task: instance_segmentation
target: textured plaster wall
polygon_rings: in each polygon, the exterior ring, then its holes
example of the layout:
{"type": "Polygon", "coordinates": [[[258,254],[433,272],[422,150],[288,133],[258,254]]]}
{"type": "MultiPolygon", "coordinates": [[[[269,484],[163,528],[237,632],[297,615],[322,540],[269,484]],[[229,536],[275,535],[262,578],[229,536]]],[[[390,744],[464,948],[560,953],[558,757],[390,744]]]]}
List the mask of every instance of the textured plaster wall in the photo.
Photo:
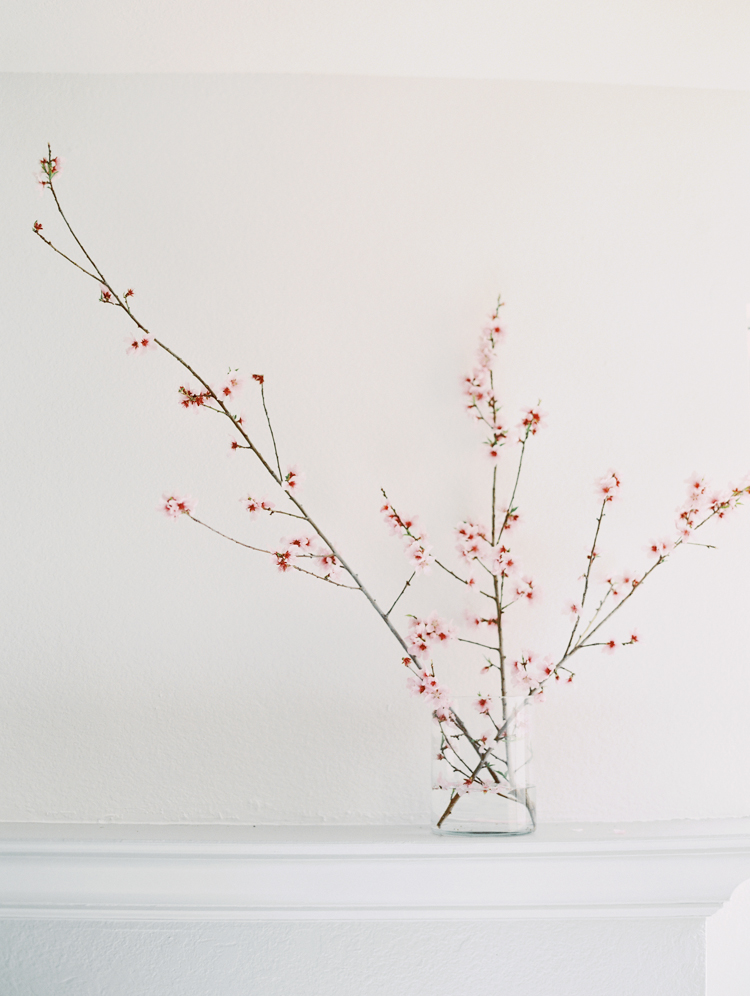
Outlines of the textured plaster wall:
{"type": "Polygon", "coordinates": [[[208,996],[220,991],[224,996],[277,996],[304,992],[306,996],[338,996],[355,992],[364,996],[429,996],[436,992],[486,996],[632,996],[704,996],[703,925],[684,920],[564,922],[422,922],[151,924],[20,922],[4,925],[0,935],[0,979],[6,996],[166,996],[208,996]]]}
{"type": "MultiPolygon", "coordinates": [[[[129,358],[122,318],[97,302],[97,287],[34,240],[30,224],[38,217],[54,239],[65,239],[48,198],[39,199],[30,173],[47,139],[68,159],[58,185],[71,217],[117,287],[135,286],[138,313],[166,342],[215,380],[231,365],[265,374],[283,459],[305,469],[307,501],[385,605],[408,576],[397,542],[387,537],[378,512],[381,485],[405,510],[419,512],[437,548],[452,562],[451,529],[462,515],[486,515],[488,475],[474,428],[463,414],[458,377],[471,361],[476,332],[499,289],[509,301],[500,386],[510,414],[541,397],[550,425],[534,444],[519,499],[525,522],[516,549],[541,587],[539,609],[518,614],[511,646],[553,650],[565,639],[562,602],[576,591],[596,509],[591,481],[612,464],[626,481],[625,498],[605,524],[603,569],[639,568],[646,541],[670,528],[686,475],[696,468],[723,482],[750,469],[745,308],[750,296],[748,96],[736,93],[558,84],[288,77],[4,77],[2,102],[3,308],[3,667],[0,819],[13,820],[419,822],[428,818],[428,717],[406,694],[398,647],[362,599],[303,577],[280,577],[265,561],[185,522],[169,523],[154,511],[163,490],[189,491],[208,522],[263,546],[286,528],[245,520],[238,499],[249,490],[271,493],[251,459],[228,455],[229,436],[215,415],[178,410],[179,371],[167,356],[129,358]]],[[[639,819],[741,815],[750,810],[750,785],[736,769],[750,748],[747,589],[750,519],[746,512],[705,538],[719,550],[685,549],[623,613],[623,627],[640,626],[643,647],[581,660],[575,686],[556,689],[537,716],[539,804],[542,819],[639,819]]],[[[461,589],[433,576],[404,601],[403,612],[438,609],[460,621],[466,606],[461,589]]],[[[446,675],[472,693],[482,659],[458,651],[445,657],[446,675]]],[[[267,449],[257,399],[250,390],[242,406],[267,449]]]]}

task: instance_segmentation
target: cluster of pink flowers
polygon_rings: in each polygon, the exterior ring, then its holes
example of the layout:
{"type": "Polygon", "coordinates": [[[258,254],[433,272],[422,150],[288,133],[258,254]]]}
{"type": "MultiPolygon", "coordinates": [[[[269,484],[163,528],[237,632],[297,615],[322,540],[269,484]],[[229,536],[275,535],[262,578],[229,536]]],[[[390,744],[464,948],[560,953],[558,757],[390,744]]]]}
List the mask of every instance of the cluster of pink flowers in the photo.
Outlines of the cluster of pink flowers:
{"type": "Polygon", "coordinates": [[[243,387],[243,381],[237,376],[237,372],[230,371],[216,393],[222,400],[227,401],[232,399],[235,395],[243,387]]]}
{"type": "Polygon", "coordinates": [[[298,491],[303,480],[303,475],[297,468],[293,467],[288,469],[283,478],[283,485],[289,493],[295,493],[298,491]]]}
{"type": "Polygon", "coordinates": [[[613,471],[609,471],[607,474],[596,482],[596,487],[597,493],[601,500],[610,503],[618,497],[621,481],[617,474],[613,471]]]}
{"type": "Polygon", "coordinates": [[[647,547],[647,552],[658,559],[661,560],[665,559],[674,549],[675,543],[668,539],[653,540],[647,547]]]}
{"type": "Polygon", "coordinates": [[[51,178],[61,172],[63,163],[61,157],[50,157],[39,160],[40,170],[36,175],[36,179],[42,190],[50,185],[51,178]]]}
{"type": "Polygon", "coordinates": [[[525,690],[538,693],[546,679],[553,675],[555,668],[554,660],[548,655],[542,657],[530,652],[525,652],[519,660],[514,660],[511,665],[514,683],[519,691],[525,690]]]}
{"type": "Polygon", "coordinates": [[[470,373],[464,378],[463,387],[467,400],[467,411],[488,430],[488,435],[484,442],[488,456],[493,462],[498,460],[500,451],[508,436],[508,429],[500,419],[500,406],[494,389],[492,368],[494,364],[496,349],[506,333],[500,324],[496,309],[481,332],[476,365],[470,373]]]}
{"type": "Polygon", "coordinates": [[[690,540],[695,530],[707,517],[714,515],[718,518],[724,518],[728,512],[736,510],[741,503],[742,498],[750,493],[750,485],[744,483],[730,488],[724,493],[710,493],[702,475],[692,475],[688,480],[688,493],[685,500],[677,510],[676,529],[676,539],[663,538],[653,541],[647,546],[647,552],[658,559],[663,560],[672,553],[678,544],[690,540]]]}
{"type": "Polygon", "coordinates": [[[193,407],[200,407],[206,404],[213,396],[211,392],[194,390],[187,386],[183,385],[177,390],[181,397],[179,402],[181,406],[187,409],[193,407]]]}
{"type": "Polygon", "coordinates": [[[474,706],[479,713],[485,715],[489,715],[491,704],[492,706],[492,698],[488,695],[483,695],[480,693],[474,702],[474,706]]]}
{"type": "Polygon", "coordinates": [[[135,354],[142,355],[148,351],[153,351],[155,347],[152,338],[148,335],[142,334],[139,336],[130,337],[126,339],[127,351],[128,354],[135,354]]]}
{"type": "Polygon", "coordinates": [[[688,481],[689,486],[687,497],[683,503],[677,511],[677,533],[681,541],[689,540],[696,528],[700,524],[699,520],[712,513],[722,520],[727,513],[738,507],[741,496],[748,493],[747,487],[731,488],[726,495],[717,494],[709,495],[707,487],[702,478],[694,474],[688,481]]]}
{"type": "MultiPolygon", "coordinates": [[[[531,600],[535,595],[533,579],[519,576],[519,569],[515,558],[508,547],[501,541],[493,546],[488,537],[488,530],[482,525],[468,520],[459,524],[455,530],[458,554],[467,567],[470,575],[469,582],[473,588],[476,583],[476,569],[482,568],[491,575],[503,580],[511,580],[515,586],[516,597],[531,600]]],[[[518,522],[518,513],[506,511],[500,531],[501,535],[518,522]]]]}
{"type": "Polygon", "coordinates": [[[411,673],[407,676],[407,687],[412,694],[422,698],[429,703],[431,707],[443,717],[449,715],[450,709],[450,700],[447,690],[439,683],[432,672],[422,668],[417,674],[411,673]]]}
{"type": "Polygon", "coordinates": [[[546,428],[546,414],[541,412],[538,408],[529,408],[523,412],[523,416],[521,422],[518,427],[521,431],[521,441],[525,440],[530,435],[536,435],[540,428],[546,428]]]}
{"type": "Polygon", "coordinates": [[[622,599],[632,592],[638,585],[641,581],[632,573],[627,571],[618,576],[606,578],[606,583],[609,585],[612,596],[616,599],[622,599]]]}
{"type": "Polygon", "coordinates": [[[186,496],[170,495],[165,494],[159,508],[168,518],[176,519],[185,514],[190,515],[194,511],[195,503],[191,498],[186,496]]]}
{"type": "Polygon", "coordinates": [[[413,567],[416,573],[427,573],[434,563],[432,548],[427,541],[426,536],[419,526],[416,517],[401,517],[387,500],[381,509],[391,533],[400,537],[404,543],[407,558],[413,567]]]}
{"type": "Polygon", "coordinates": [[[500,780],[496,783],[485,774],[483,781],[480,777],[458,779],[449,777],[440,770],[436,775],[433,782],[433,789],[454,792],[459,796],[463,796],[472,793],[504,795],[508,792],[508,786],[502,775],[498,774],[500,780]]]}
{"type": "Polygon", "coordinates": [[[429,617],[422,619],[413,616],[410,622],[407,637],[407,643],[412,654],[419,660],[429,656],[432,647],[447,643],[456,637],[456,631],[454,625],[440,619],[437,613],[432,613],[429,617]]]}
{"type": "Polygon", "coordinates": [[[531,602],[536,596],[536,591],[534,587],[534,583],[532,579],[524,576],[515,583],[515,595],[517,599],[524,599],[531,602]]]}
{"type": "Polygon", "coordinates": [[[246,509],[252,518],[257,517],[258,512],[271,512],[275,510],[275,505],[267,499],[259,499],[248,496],[241,501],[245,504],[246,509]]]}
{"type": "Polygon", "coordinates": [[[498,623],[497,617],[483,617],[477,614],[467,612],[466,616],[468,624],[473,627],[478,628],[485,626],[489,628],[496,628],[498,623]]]}
{"type": "Polygon", "coordinates": [[[336,557],[328,547],[319,540],[317,536],[300,535],[283,539],[278,548],[273,554],[274,562],[277,569],[283,573],[295,567],[299,567],[307,572],[332,581],[338,581],[342,575],[342,569],[336,557]]]}

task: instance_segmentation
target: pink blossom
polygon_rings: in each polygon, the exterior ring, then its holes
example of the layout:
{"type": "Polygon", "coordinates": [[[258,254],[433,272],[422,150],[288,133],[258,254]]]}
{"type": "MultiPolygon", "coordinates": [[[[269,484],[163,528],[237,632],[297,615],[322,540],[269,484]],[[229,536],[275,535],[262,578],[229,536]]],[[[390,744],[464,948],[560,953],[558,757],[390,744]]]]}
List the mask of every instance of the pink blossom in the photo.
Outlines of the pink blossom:
{"type": "Polygon", "coordinates": [[[607,654],[613,654],[617,648],[618,645],[616,640],[612,639],[608,639],[602,646],[602,651],[607,654]]]}
{"type": "Polygon", "coordinates": [[[245,497],[247,498],[241,499],[245,504],[246,509],[254,519],[260,511],[270,512],[274,511],[275,507],[273,503],[266,499],[257,499],[250,496],[245,497]]]}
{"type": "Polygon", "coordinates": [[[41,168],[38,172],[34,174],[42,192],[47,186],[51,186],[51,178],[62,171],[64,164],[64,159],[60,156],[51,158],[44,158],[38,161],[41,168]]]}
{"type": "Polygon", "coordinates": [[[706,491],[704,476],[698,473],[693,473],[685,481],[689,488],[689,494],[690,498],[694,498],[702,496],[706,491]]]}
{"type": "Polygon", "coordinates": [[[620,576],[614,579],[607,579],[612,589],[613,596],[617,598],[622,598],[631,593],[634,588],[639,584],[638,578],[631,572],[626,571],[620,576]]]}
{"type": "Polygon", "coordinates": [[[483,749],[491,749],[495,741],[495,737],[496,731],[493,729],[485,731],[481,736],[474,738],[477,745],[478,745],[483,749]]]}
{"type": "Polygon", "coordinates": [[[463,389],[472,406],[477,403],[486,401],[488,396],[491,391],[489,371],[485,366],[479,366],[463,378],[463,389]]]}
{"type": "Polygon", "coordinates": [[[449,701],[436,703],[433,713],[433,716],[436,721],[443,724],[447,724],[448,729],[451,731],[459,732],[453,721],[452,711],[449,701]]]}
{"type": "Polygon", "coordinates": [[[387,500],[381,509],[390,532],[394,535],[399,536],[404,544],[407,557],[417,573],[428,573],[435,560],[432,554],[432,549],[419,525],[417,517],[401,516],[387,500]]]}
{"type": "MultiPolygon", "coordinates": [[[[295,567],[295,560],[301,559],[305,563],[302,569],[315,575],[330,580],[337,580],[343,576],[343,571],[337,557],[317,536],[300,535],[282,539],[279,549],[285,553],[285,564],[289,567],[295,567]]],[[[273,506],[267,507],[265,511],[273,511],[273,506]]]]}
{"type": "MultiPolygon", "coordinates": [[[[487,454],[491,461],[496,462],[499,460],[500,450],[505,443],[508,435],[508,430],[499,423],[495,416],[490,437],[484,441],[487,448],[487,454]]],[[[493,416],[495,413],[494,407],[495,401],[494,397],[490,400],[493,406],[493,416]]]]}
{"type": "Polygon", "coordinates": [[[522,419],[517,428],[522,431],[521,432],[524,439],[530,435],[534,435],[542,428],[546,428],[546,421],[547,415],[538,408],[532,408],[522,411],[522,419]]]}
{"type": "Polygon", "coordinates": [[[454,787],[453,784],[442,771],[441,771],[436,774],[433,787],[436,790],[450,791],[454,787]]]}
{"type": "Polygon", "coordinates": [[[237,371],[230,372],[220,386],[216,393],[221,400],[226,401],[233,399],[243,386],[243,381],[237,375],[237,371]]]}
{"type": "Polygon", "coordinates": [[[607,502],[612,502],[618,495],[619,490],[621,486],[621,481],[617,474],[613,471],[609,471],[607,474],[596,482],[597,493],[602,501],[607,502]]]}
{"type": "Polygon", "coordinates": [[[170,518],[177,519],[180,515],[185,514],[190,515],[194,510],[195,504],[191,497],[163,494],[163,502],[159,505],[159,509],[170,518]]]}
{"type": "Polygon", "coordinates": [[[291,553],[287,550],[282,550],[274,553],[273,554],[275,565],[280,572],[284,573],[292,568],[291,559],[291,553]]]}
{"type": "Polygon", "coordinates": [[[407,677],[407,687],[412,694],[418,697],[422,697],[432,703],[445,709],[449,707],[447,691],[438,682],[434,675],[424,669],[416,675],[410,673],[407,677]]]}
{"type": "Polygon", "coordinates": [[[507,333],[504,327],[500,324],[497,312],[494,312],[489,318],[482,330],[483,337],[496,343],[498,343],[504,339],[507,333]]]}
{"type": "Polygon", "coordinates": [[[740,499],[746,493],[744,490],[732,489],[726,491],[716,493],[709,498],[707,502],[708,509],[719,518],[724,518],[727,513],[731,511],[735,511],[741,503],[740,499]]]}
{"type": "Polygon", "coordinates": [[[297,493],[304,478],[300,471],[295,467],[290,467],[284,477],[282,483],[286,490],[292,493],[297,493]]]}
{"type": "Polygon", "coordinates": [[[414,618],[410,620],[407,642],[410,650],[416,658],[423,657],[429,654],[431,647],[449,642],[456,637],[455,628],[452,623],[446,622],[440,619],[437,613],[432,613],[427,619],[414,618]]]}
{"type": "MultiPolygon", "coordinates": [[[[459,524],[455,530],[457,551],[461,559],[473,570],[478,563],[496,577],[508,578],[518,572],[517,564],[510,551],[505,545],[493,545],[489,542],[487,528],[481,524],[466,520],[459,524]]],[[[518,518],[515,511],[509,516],[509,520],[518,518]]]]}
{"type": "Polygon", "coordinates": [[[516,589],[515,593],[517,598],[521,598],[531,602],[537,595],[537,592],[534,587],[534,583],[532,579],[524,576],[516,585],[516,589]]]}
{"type": "Polygon", "coordinates": [[[335,555],[330,551],[326,551],[315,555],[314,560],[314,566],[317,570],[316,573],[331,580],[338,580],[345,575],[335,555]]]}
{"type": "Polygon", "coordinates": [[[214,397],[209,391],[200,391],[189,386],[185,385],[181,385],[178,390],[180,397],[180,404],[183,408],[188,409],[194,407],[201,407],[214,397]]]}
{"type": "Polygon", "coordinates": [[[418,541],[415,541],[406,547],[406,553],[407,557],[417,573],[428,573],[435,559],[431,555],[431,547],[418,541]]]}
{"type": "Polygon", "coordinates": [[[466,613],[466,619],[469,625],[478,628],[485,626],[492,628],[497,626],[497,618],[486,618],[478,616],[476,614],[466,613]]]}
{"type": "Polygon", "coordinates": [[[503,513],[503,529],[508,531],[515,527],[520,522],[520,515],[515,508],[513,509],[505,509],[503,513]]]}
{"type": "Polygon", "coordinates": [[[474,708],[481,714],[489,715],[490,708],[492,701],[490,697],[486,695],[482,696],[481,692],[473,703],[474,708]]]}
{"type": "Polygon", "coordinates": [[[571,603],[565,608],[564,612],[569,615],[575,619],[579,616],[581,611],[580,606],[576,603],[571,603]]]}
{"type": "Polygon", "coordinates": [[[541,687],[541,683],[555,673],[555,667],[553,659],[549,656],[540,657],[534,653],[527,651],[522,654],[521,659],[511,662],[511,673],[516,687],[526,689],[536,693],[541,687]]]}
{"type": "Polygon", "coordinates": [[[100,285],[100,301],[106,303],[111,303],[112,299],[112,293],[109,288],[104,285],[100,285]]]}
{"type": "Polygon", "coordinates": [[[149,335],[141,334],[140,336],[130,337],[126,338],[127,347],[126,352],[129,354],[143,355],[147,352],[152,352],[156,349],[153,340],[149,335]]]}
{"type": "Polygon", "coordinates": [[[282,547],[287,550],[296,555],[306,554],[312,556],[317,552],[317,542],[316,538],[305,535],[301,535],[281,540],[282,547]]]}
{"type": "Polygon", "coordinates": [[[475,560],[482,562],[482,559],[492,555],[492,548],[488,538],[487,528],[481,524],[467,520],[459,524],[455,529],[457,544],[457,551],[461,559],[469,563],[475,560]]]}
{"type": "Polygon", "coordinates": [[[674,550],[674,542],[668,539],[659,539],[651,542],[646,549],[649,555],[659,558],[665,558],[674,550]]]}

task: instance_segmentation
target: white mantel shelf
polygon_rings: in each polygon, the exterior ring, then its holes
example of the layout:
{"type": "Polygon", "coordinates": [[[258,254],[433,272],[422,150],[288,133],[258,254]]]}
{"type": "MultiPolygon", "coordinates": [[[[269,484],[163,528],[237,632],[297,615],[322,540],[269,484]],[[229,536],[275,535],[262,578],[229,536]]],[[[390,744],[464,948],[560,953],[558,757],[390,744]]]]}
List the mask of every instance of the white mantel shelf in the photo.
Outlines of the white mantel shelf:
{"type": "Polygon", "coordinates": [[[441,837],[414,826],[242,826],[208,825],[0,824],[0,918],[297,920],[416,919],[702,918],[716,912],[740,883],[750,877],[750,819],[606,824],[551,824],[526,837],[441,837]]]}

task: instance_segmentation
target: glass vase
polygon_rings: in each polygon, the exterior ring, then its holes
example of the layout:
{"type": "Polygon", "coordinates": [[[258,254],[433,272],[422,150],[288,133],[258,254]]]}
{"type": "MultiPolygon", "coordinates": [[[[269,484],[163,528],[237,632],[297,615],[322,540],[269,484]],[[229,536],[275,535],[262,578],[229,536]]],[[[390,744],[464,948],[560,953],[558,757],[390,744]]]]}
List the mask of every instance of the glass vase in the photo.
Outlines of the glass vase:
{"type": "Polygon", "coordinates": [[[456,698],[449,709],[436,711],[433,716],[432,816],[434,832],[444,834],[495,834],[514,835],[530,833],[535,829],[535,793],[532,773],[531,724],[534,698],[525,695],[487,698],[469,697],[456,698]]]}

